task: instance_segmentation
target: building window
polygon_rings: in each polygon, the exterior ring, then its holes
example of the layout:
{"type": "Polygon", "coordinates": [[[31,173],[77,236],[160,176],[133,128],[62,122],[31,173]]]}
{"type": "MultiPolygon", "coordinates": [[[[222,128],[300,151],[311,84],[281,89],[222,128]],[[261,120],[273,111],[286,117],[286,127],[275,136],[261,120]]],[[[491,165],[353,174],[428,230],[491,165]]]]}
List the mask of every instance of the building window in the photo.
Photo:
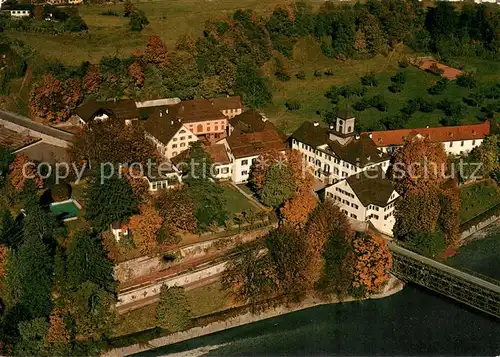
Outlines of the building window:
{"type": "Polygon", "coordinates": [[[461,141],[461,145],[463,148],[464,144],[464,141],[461,141]]]}
{"type": "Polygon", "coordinates": [[[472,142],[473,147],[475,145],[476,141],[474,139],[472,142]]]}
{"type": "Polygon", "coordinates": [[[453,147],[453,142],[450,142],[449,146],[450,148],[453,147]]]}
{"type": "Polygon", "coordinates": [[[253,158],[252,161],[252,165],[254,165],[256,163],[257,159],[258,158],[253,158]]]}
{"type": "Polygon", "coordinates": [[[349,215],[351,216],[351,218],[357,219],[357,215],[353,214],[349,215]]]}
{"type": "Polygon", "coordinates": [[[192,135],[190,135],[189,134],[188,139],[192,139],[192,135]]]}
{"type": "Polygon", "coordinates": [[[218,126],[215,126],[214,130],[217,131],[218,131],[218,126]]]}
{"type": "Polygon", "coordinates": [[[173,144],[172,147],[173,148],[177,148],[177,144],[173,144]]]}
{"type": "Polygon", "coordinates": [[[241,165],[243,166],[248,165],[248,160],[242,160],[241,165]]]}
{"type": "Polygon", "coordinates": [[[173,138],[173,140],[174,142],[178,140],[177,138],[173,138]]]}
{"type": "Polygon", "coordinates": [[[198,126],[197,124],[197,129],[196,129],[198,133],[203,131],[203,127],[200,123],[198,126]]]}
{"type": "Polygon", "coordinates": [[[186,139],[185,138],[183,135],[181,138],[180,136],[180,139],[181,141],[186,139]]]}
{"type": "Polygon", "coordinates": [[[352,203],[351,206],[356,209],[359,209],[359,206],[356,204],[352,203]]]}
{"type": "Polygon", "coordinates": [[[185,147],[186,144],[184,143],[180,143],[180,147],[185,147]]]}
{"type": "Polygon", "coordinates": [[[247,176],[248,175],[248,171],[242,171],[241,174],[241,176],[247,176]]]}
{"type": "Polygon", "coordinates": [[[225,174],[229,173],[229,169],[230,168],[226,167],[222,169],[222,173],[225,174]]]}
{"type": "Polygon", "coordinates": [[[210,133],[211,129],[210,127],[209,127],[207,127],[207,131],[209,131],[210,133]]]}
{"type": "MultiPolygon", "coordinates": [[[[187,132],[184,130],[182,130],[178,133],[183,134],[187,132]]],[[[182,138],[181,139],[182,141],[182,138]]]]}
{"type": "Polygon", "coordinates": [[[178,153],[174,151],[172,154],[172,156],[176,156],[177,154],[178,153]]]}

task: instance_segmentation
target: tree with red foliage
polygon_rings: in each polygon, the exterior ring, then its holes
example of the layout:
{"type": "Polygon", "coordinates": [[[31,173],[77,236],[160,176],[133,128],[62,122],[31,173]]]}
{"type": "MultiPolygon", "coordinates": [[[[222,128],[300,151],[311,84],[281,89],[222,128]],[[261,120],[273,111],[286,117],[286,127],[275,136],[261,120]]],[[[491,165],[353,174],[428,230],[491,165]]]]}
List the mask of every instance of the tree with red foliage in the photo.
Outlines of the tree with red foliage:
{"type": "Polygon", "coordinates": [[[371,294],[379,293],[390,279],[390,270],[392,266],[392,257],[390,253],[386,242],[381,238],[361,233],[352,241],[356,263],[354,271],[354,278],[352,284],[354,296],[366,297],[371,294]]]}
{"type": "Polygon", "coordinates": [[[138,61],[134,61],[128,68],[128,72],[131,78],[135,81],[135,85],[139,87],[143,85],[144,81],[144,74],[143,69],[141,65],[138,61]]]}
{"type": "Polygon", "coordinates": [[[84,91],[88,94],[97,92],[99,89],[101,72],[100,74],[100,67],[97,65],[90,64],[87,69],[87,71],[84,77],[83,78],[83,87],[84,91]]]}
{"type": "Polygon", "coordinates": [[[168,62],[168,53],[167,48],[165,44],[159,36],[152,36],[148,41],[145,52],[144,53],[144,57],[147,63],[157,64],[162,67],[166,66],[168,62]]]}
{"type": "Polygon", "coordinates": [[[76,107],[80,100],[81,96],[81,88],[79,80],[75,78],[70,78],[62,82],[49,73],[43,75],[39,82],[35,85],[31,93],[29,105],[31,114],[36,120],[46,123],[55,123],[62,122],[68,119],[72,110],[76,107]]]}
{"type": "Polygon", "coordinates": [[[171,189],[163,191],[159,194],[157,201],[157,206],[160,214],[163,218],[162,235],[164,236],[166,241],[173,241],[169,237],[175,236],[180,231],[188,232],[192,233],[196,232],[197,224],[194,213],[195,207],[185,188],[180,189],[171,189]]]}
{"type": "Polygon", "coordinates": [[[8,176],[13,187],[14,187],[15,191],[20,192],[23,188],[28,180],[33,180],[36,186],[40,188],[43,184],[43,181],[40,176],[37,175],[36,168],[26,156],[21,154],[15,156],[13,162],[9,166],[9,171],[8,176]]]}

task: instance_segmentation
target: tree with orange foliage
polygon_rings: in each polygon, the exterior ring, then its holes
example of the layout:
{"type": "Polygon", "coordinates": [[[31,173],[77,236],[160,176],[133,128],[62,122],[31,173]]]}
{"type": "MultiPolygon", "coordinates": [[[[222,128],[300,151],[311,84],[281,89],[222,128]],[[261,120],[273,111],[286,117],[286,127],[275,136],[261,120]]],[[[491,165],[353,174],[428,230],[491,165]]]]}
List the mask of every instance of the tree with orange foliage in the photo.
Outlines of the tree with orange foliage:
{"type": "Polygon", "coordinates": [[[143,69],[141,65],[138,61],[134,61],[129,67],[128,70],[129,76],[135,81],[135,85],[139,87],[143,85],[144,81],[144,74],[143,69]]]}
{"type": "Polygon", "coordinates": [[[297,189],[294,197],[286,201],[280,211],[283,219],[286,223],[295,226],[301,227],[305,225],[310,214],[317,207],[317,200],[313,193],[313,178],[310,174],[306,174],[309,176],[303,180],[301,185],[297,189]]]}
{"type": "Polygon", "coordinates": [[[140,251],[145,254],[151,253],[158,243],[157,237],[163,221],[162,217],[161,217],[153,206],[149,204],[144,203],[139,206],[140,214],[130,217],[129,226],[131,230],[133,239],[140,251]]]}
{"type": "Polygon", "coordinates": [[[361,233],[356,236],[352,243],[354,251],[355,259],[356,263],[354,271],[354,278],[352,284],[353,292],[353,296],[365,297],[371,294],[379,293],[390,279],[390,270],[392,266],[392,257],[385,241],[381,238],[361,233]]]}
{"type": "Polygon", "coordinates": [[[14,187],[15,191],[20,192],[23,188],[28,180],[33,180],[37,187],[41,187],[44,181],[37,175],[36,170],[34,165],[30,165],[30,160],[25,155],[19,154],[15,156],[13,162],[9,166],[9,171],[8,176],[13,187],[14,187]]]}
{"type": "Polygon", "coordinates": [[[352,241],[355,233],[350,224],[347,217],[333,201],[327,199],[312,215],[305,229],[307,238],[308,250],[308,255],[311,261],[308,274],[319,279],[318,284],[318,288],[322,291],[328,294],[333,293],[340,296],[344,296],[348,294],[352,281],[354,262],[353,264],[352,241]]]}
{"type": "Polygon", "coordinates": [[[39,82],[36,84],[31,92],[29,105],[31,114],[36,120],[46,123],[58,123],[67,120],[70,116],[72,111],[77,105],[81,98],[81,89],[80,82],[75,78],[69,78],[63,82],[56,78],[52,74],[48,73],[43,75],[39,82]]]}
{"type": "Polygon", "coordinates": [[[0,286],[1,288],[1,283],[5,274],[5,267],[7,263],[8,248],[6,244],[0,244],[0,286]]]}
{"type": "Polygon", "coordinates": [[[64,344],[69,342],[70,336],[66,325],[62,317],[60,312],[54,311],[49,318],[49,327],[47,331],[46,340],[48,343],[55,344],[64,344]]]}
{"type": "Polygon", "coordinates": [[[167,48],[165,44],[159,36],[152,36],[148,41],[144,54],[144,57],[147,63],[151,63],[156,64],[162,67],[166,66],[168,62],[168,53],[167,48]]]}
{"type": "Polygon", "coordinates": [[[442,143],[435,143],[431,142],[427,139],[421,139],[415,136],[406,139],[402,148],[397,151],[392,169],[392,174],[396,189],[402,196],[407,193],[420,193],[445,182],[445,177],[448,167],[448,159],[442,143]]]}
{"type": "Polygon", "coordinates": [[[418,251],[433,255],[437,254],[439,249],[444,248],[443,235],[448,246],[457,239],[459,232],[459,211],[460,201],[458,191],[454,182],[446,182],[446,176],[448,168],[448,159],[442,143],[430,143],[429,140],[416,137],[409,137],[398,151],[392,169],[392,175],[397,191],[403,196],[396,202],[394,234],[397,238],[405,241],[415,247],[418,251]]]}
{"type": "Polygon", "coordinates": [[[99,89],[101,73],[100,72],[100,67],[97,65],[90,64],[87,69],[87,71],[84,77],[83,78],[83,87],[84,91],[88,94],[97,92],[99,89]]]}
{"type": "Polygon", "coordinates": [[[196,232],[197,224],[194,213],[195,208],[194,204],[187,193],[185,188],[179,189],[171,189],[162,191],[158,197],[157,206],[160,214],[163,219],[163,224],[161,230],[161,234],[164,242],[175,242],[175,237],[179,231],[183,231],[192,233],[196,232]]]}

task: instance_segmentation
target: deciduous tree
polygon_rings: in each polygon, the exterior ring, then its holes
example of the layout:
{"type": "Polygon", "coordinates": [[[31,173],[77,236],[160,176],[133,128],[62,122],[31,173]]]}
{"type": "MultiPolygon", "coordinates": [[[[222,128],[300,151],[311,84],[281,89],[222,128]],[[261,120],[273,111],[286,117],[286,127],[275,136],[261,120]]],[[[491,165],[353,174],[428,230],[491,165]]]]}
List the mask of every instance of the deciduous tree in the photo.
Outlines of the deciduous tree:
{"type": "Polygon", "coordinates": [[[159,36],[152,36],[148,40],[144,54],[144,57],[147,63],[150,63],[158,65],[162,67],[166,66],[168,62],[168,53],[167,48],[165,44],[159,36]]]}
{"type": "Polygon", "coordinates": [[[17,154],[12,162],[9,166],[9,171],[8,176],[12,185],[17,192],[21,192],[25,185],[28,180],[33,180],[37,187],[42,187],[43,182],[39,175],[37,174],[35,166],[31,162],[26,156],[21,154],[17,154]]]}
{"type": "Polygon", "coordinates": [[[100,69],[98,65],[90,64],[87,69],[87,71],[84,77],[83,78],[83,88],[86,94],[96,93],[99,89],[100,81],[100,69]]]}
{"type": "Polygon", "coordinates": [[[131,217],[129,223],[130,228],[132,232],[133,240],[142,253],[147,254],[151,253],[158,243],[158,234],[161,227],[163,219],[158,213],[153,205],[144,203],[139,206],[139,214],[131,217]]]}
{"type": "Polygon", "coordinates": [[[390,278],[390,269],[392,265],[392,257],[385,241],[381,238],[364,234],[358,234],[352,243],[353,245],[356,263],[354,271],[354,277],[352,285],[354,296],[365,296],[380,292],[390,278]]]}

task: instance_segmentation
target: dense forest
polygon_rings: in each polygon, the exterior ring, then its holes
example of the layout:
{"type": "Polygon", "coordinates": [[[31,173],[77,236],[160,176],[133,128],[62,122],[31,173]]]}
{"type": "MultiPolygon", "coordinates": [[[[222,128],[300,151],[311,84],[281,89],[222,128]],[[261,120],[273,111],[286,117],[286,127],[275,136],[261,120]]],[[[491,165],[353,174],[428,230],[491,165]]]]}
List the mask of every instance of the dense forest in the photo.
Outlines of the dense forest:
{"type": "MultiPolygon", "coordinates": [[[[272,90],[267,79],[262,72],[262,65],[272,60],[275,77],[285,82],[291,77],[285,61],[291,57],[294,44],[303,36],[312,36],[319,42],[325,55],[339,59],[368,59],[378,54],[387,55],[402,43],[418,53],[432,53],[445,62],[456,56],[495,59],[500,55],[500,10],[494,5],[466,3],[459,9],[449,2],[438,2],[435,7],[425,7],[418,1],[387,0],[383,1],[370,0],[362,4],[340,5],[327,2],[315,13],[307,3],[300,2],[276,8],[269,17],[263,17],[250,10],[237,10],[227,20],[207,21],[201,38],[181,37],[174,48],[167,48],[159,37],[152,37],[142,50],[138,49],[134,55],[126,58],[112,56],[102,57],[98,63],[82,63],[78,68],[70,68],[57,61],[31,60],[34,77],[27,113],[39,121],[58,122],[67,120],[72,109],[84,100],[90,98],[107,99],[125,97],[144,99],[177,96],[183,99],[239,94],[249,107],[261,107],[272,101],[272,90]]],[[[2,80],[3,93],[8,92],[8,77],[2,80]]],[[[25,48],[21,60],[29,58],[25,48]]]]}

